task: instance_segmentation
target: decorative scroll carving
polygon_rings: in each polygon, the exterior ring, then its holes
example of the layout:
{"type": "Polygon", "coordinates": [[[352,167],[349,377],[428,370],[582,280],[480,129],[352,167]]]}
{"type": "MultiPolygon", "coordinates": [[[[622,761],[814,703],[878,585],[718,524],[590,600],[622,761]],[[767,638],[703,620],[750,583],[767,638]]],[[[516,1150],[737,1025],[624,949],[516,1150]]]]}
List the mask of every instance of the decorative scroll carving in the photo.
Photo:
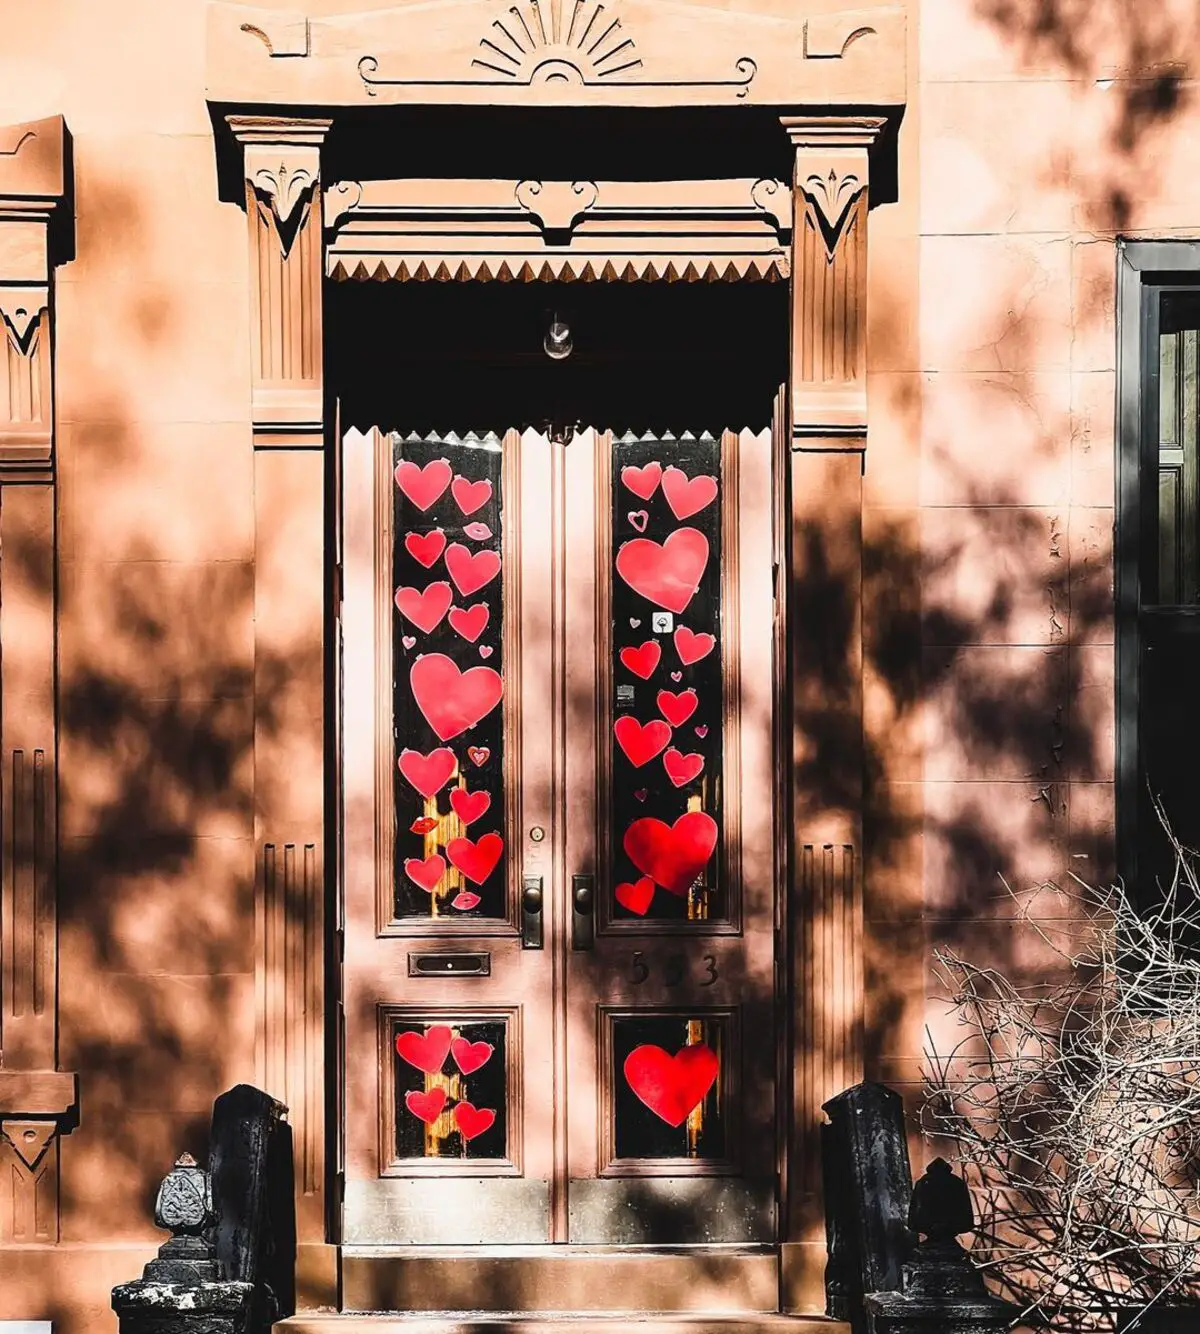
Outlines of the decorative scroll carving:
{"type": "Polygon", "coordinates": [[[311,36],[309,19],[301,15],[272,14],[265,11],[259,23],[243,22],[240,26],[240,30],[257,38],[266,48],[271,57],[277,59],[306,57],[310,54],[311,36]]]}
{"type": "Polygon", "coordinates": [[[471,64],[518,83],[531,83],[536,80],[590,83],[615,78],[642,65],[634,40],[625,33],[620,19],[598,0],[572,0],[569,17],[562,13],[562,0],[517,0],[502,18],[495,19],[479,44],[479,52],[471,64]]]}
{"type": "Polygon", "coordinates": [[[272,210],[286,257],[296,230],[288,226],[298,206],[316,186],[316,172],[304,165],[292,166],[282,159],[276,167],[258,167],[251,178],[256,193],[272,210]]]}
{"type": "Polygon", "coordinates": [[[356,208],[362,199],[363,191],[361,183],[354,181],[344,181],[333,184],[325,190],[323,201],[323,223],[326,231],[333,231],[344,216],[356,208]]]}
{"type": "Polygon", "coordinates": [[[298,1198],[320,1196],[323,1170],[323,917],[322,878],[317,844],[264,844],[259,899],[261,913],[258,966],[262,1076],[267,1089],[290,1109],[294,1135],[296,1189],[298,1198]]]}
{"type": "Polygon", "coordinates": [[[590,181],[562,182],[547,182],[524,180],[517,184],[515,194],[518,203],[536,218],[544,232],[569,232],[584,214],[596,203],[598,193],[596,184],[590,181]]]}
{"type": "Polygon", "coordinates": [[[58,1192],[58,1128],[56,1120],[5,1120],[0,1123],[0,1244],[45,1244],[59,1241],[58,1192]]]}
{"type": "Polygon", "coordinates": [[[783,233],[791,229],[793,209],[790,192],[784,183],[774,179],[764,178],[756,181],[751,188],[751,197],[755,206],[773,218],[777,233],[783,233]]]}
{"type": "Polygon", "coordinates": [[[868,11],[825,14],[808,18],[805,22],[804,54],[806,59],[813,60],[843,59],[851,45],[864,37],[877,35],[879,18],[876,13],[868,11]]]}

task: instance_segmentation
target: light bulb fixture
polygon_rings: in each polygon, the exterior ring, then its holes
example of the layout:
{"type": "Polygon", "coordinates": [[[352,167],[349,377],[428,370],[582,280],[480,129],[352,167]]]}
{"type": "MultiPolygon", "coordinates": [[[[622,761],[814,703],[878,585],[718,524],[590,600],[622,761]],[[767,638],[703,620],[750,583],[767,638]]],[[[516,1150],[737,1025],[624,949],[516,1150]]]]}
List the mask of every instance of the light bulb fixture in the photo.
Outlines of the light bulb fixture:
{"type": "Polygon", "coordinates": [[[543,346],[547,356],[555,360],[563,360],[570,356],[573,350],[573,336],[569,325],[556,314],[552,318],[544,338],[543,346]]]}

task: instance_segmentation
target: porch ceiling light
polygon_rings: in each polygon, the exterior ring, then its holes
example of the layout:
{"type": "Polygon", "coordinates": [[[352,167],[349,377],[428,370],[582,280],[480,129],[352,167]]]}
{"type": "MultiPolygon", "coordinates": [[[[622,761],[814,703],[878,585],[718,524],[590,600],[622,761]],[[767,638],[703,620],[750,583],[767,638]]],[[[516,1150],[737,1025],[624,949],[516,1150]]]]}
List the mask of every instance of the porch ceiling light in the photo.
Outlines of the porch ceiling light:
{"type": "Polygon", "coordinates": [[[573,350],[573,336],[569,325],[556,315],[552,319],[545,336],[543,345],[546,353],[552,360],[563,360],[570,356],[573,350]]]}

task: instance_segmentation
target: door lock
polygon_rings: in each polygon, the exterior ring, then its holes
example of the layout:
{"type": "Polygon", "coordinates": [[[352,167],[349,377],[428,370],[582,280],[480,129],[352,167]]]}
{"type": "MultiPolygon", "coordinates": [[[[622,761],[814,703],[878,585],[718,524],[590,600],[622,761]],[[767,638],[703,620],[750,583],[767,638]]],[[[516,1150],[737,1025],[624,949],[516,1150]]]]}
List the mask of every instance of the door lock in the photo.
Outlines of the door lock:
{"type": "Polygon", "coordinates": [[[541,876],[524,876],[521,904],[522,920],[522,947],[528,949],[543,949],[543,880],[541,876]]]}
{"type": "Polygon", "coordinates": [[[572,875],[572,948],[577,951],[584,951],[592,949],[594,944],[594,877],[590,874],[572,875]]]}

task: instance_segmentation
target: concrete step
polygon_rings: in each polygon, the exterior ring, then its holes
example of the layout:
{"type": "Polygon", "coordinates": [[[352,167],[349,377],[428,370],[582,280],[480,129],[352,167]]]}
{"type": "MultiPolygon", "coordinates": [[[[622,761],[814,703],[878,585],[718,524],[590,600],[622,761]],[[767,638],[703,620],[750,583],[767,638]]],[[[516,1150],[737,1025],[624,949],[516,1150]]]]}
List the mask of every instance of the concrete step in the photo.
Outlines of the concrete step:
{"type": "Polygon", "coordinates": [[[588,1312],[422,1312],[417,1313],[391,1312],[296,1315],[275,1324],[276,1334],[627,1334],[735,1334],[735,1330],[766,1334],[848,1334],[848,1324],[819,1317],[756,1312],[688,1313],[680,1315],[588,1312]]]}

